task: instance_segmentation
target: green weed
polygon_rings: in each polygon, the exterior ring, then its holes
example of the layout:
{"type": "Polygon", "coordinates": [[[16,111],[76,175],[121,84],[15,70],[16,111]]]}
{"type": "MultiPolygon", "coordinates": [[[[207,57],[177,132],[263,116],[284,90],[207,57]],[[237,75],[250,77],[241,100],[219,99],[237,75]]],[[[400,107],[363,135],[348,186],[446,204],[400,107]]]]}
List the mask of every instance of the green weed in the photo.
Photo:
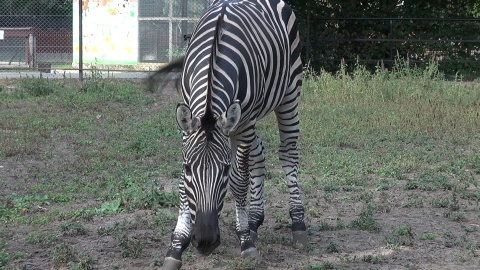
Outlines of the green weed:
{"type": "Polygon", "coordinates": [[[326,247],[327,252],[331,253],[335,253],[339,252],[339,244],[334,242],[330,242],[327,247],[327,249],[326,247]]]}
{"type": "Polygon", "coordinates": [[[371,202],[372,202],[373,198],[374,198],[374,196],[372,192],[362,192],[357,198],[358,200],[367,204],[371,202]]]}
{"type": "Polygon", "coordinates": [[[433,240],[437,237],[436,236],[434,233],[430,233],[429,232],[422,234],[422,235],[421,239],[426,240],[433,240]]]}
{"type": "Polygon", "coordinates": [[[393,228],[392,233],[385,238],[386,245],[396,248],[400,246],[407,246],[412,245],[415,237],[415,235],[410,225],[406,225],[404,226],[400,226],[393,228]]]}
{"type": "Polygon", "coordinates": [[[78,262],[69,262],[68,265],[69,269],[76,270],[91,270],[95,269],[95,264],[97,263],[97,259],[93,257],[85,255],[81,254],[83,255],[78,256],[77,261],[78,262]]]}
{"type": "Polygon", "coordinates": [[[73,247],[65,243],[63,243],[55,246],[51,251],[52,260],[53,264],[55,267],[59,267],[63,266],[76,259],[76,252],[73,247]]]}
{"type": "Polygon", "coordinates": [[[448,180],[446,176],[435,171],[431,169],[427,169],[420,173],[417,179],[409,179],[406,184],[405,187],[406,190],[412,190],[419,189],[425,191],[447,190],[451,190],[453,186],[448,180]]]}
{"type": "Polygon", "coordinates": [[[0,249],[0,267],[5,267],[9,264],[10,260],[10,254],[7,253],[4,249],[0,249]]]}
{"type": "Polygon", "coordinates": [[[262,269],[265,263],[260,262],[252,258],[248,258],[248,257],[240,260],[236,260],[234,261],[230,264],[227,266],[232,269],[247,270],[262,269]]]}
{"type": "Polygon", "coordinates": [[[447,218],[449,218],[453,220],[454,221],[459,222],[463,222],[468,221],[467,216],[466,218],[465,213],[461,212],[451,211],[446,211],[448,212],[444,212],[443,216],[447,218]]]}
{"type": "Polygon", "coordinates": [[[66,214],[67,218],[76,220],[80,219],[81,220],[88,221],[92,221],[93,219],[98,213],[96,209],[81,209],[77,210],[74,210],[66,214]]]}
{"type": "Polygon", "coordinates": [[[350,227],[371,232],[378,232],[382,229],[381,228],[380,224],[374,219],[373,214],[373,208],[370,204],[365,207],[364,207],[363,211],[358,214],[358,217],[350,222],[350,227]]]}
{"type": "Polygon", "coordinates": [[[419,208],[423,207],[423,199],[418,196],[419,195],[408,195],[407,200],[402,206],[402,207],[407,208],[419,208]]]}
{"type": "Polygon", "coordinates": [[[40,78],[33,78],[28,77],[22,80],[21,81],[20,85],[21,91],[23,91],[28,94],[35,97],[40,97],[47,96],[53,93],[58,87],[56,83],[51,80],[47,79],[44,79],[41,75],[40,78]]]}
{"type": "Polygon", "coordinates": [[[54,243],[56,242],[57,238],[55,234],[51,232],[32,232],[28,233],[24,241],[28,244],[32,244],[36,245],[36,244],[44,246],[49,246],[54,243]]]}
{"type": "Polygon", "coordinates": [[[338,229],[342,229],[346,228],[346,224],[341,219],[337,217],[336,228],[338,229]]]}
{"type": "Polygon", "coordinates": [[[395,183],[386,179],[383,179],[379,181],[375,184],[375,190],[378,191],[384,191],[389,190],[396,185],[395,184],[395,183]]]}
{"type": "Polygon", "coordinates": [[[474,173],[479,174],[480,174],[480,154],[478,153],[472,153],[474,154],[470,155],[469,160],[468,168],[471,169],[474,173]]]}
{"type": "Polygon", "coordinates": [[[173,226],[172,222],[176,220],[176,216],[175,216],[164,210],[160,209],[156,212],[156,216],[154,220],[154,229],[159,229],[163,231],[161,232],[166,232],[171,230],[170,226],[173,226]]]}
{"type": "Polygon", "coordinates": [[[335,265],[333,263],[327,262],[323,262],[325,263],[319,263],[311,264],[305,269],[312,270],[323,270],[332,269],[336,269],[335,265]]]}
{"type": "Polygon", "coordinates": [[[63,223],[58,227],[57,231],[59,231],[62,235],[67,236],[85,235],[87,232],[86,228],[80,223],[76,222],[73,222],[69,223],[63,223]]]}
{"type": "Polygon", "coordinates": [[[95,258],[83,254],[74,249],[73,247],[65,243],[61,243],[52,248],[50,254],[51,254],[53,266],[57,268],[61,268],[68,267],[68,269],[83,270],[93,270],[97,260],[95,258]]]}
{"type": "Polygon", "coordinates": [[[12,255],[8,253],[6,249],[7,247],[7,245],[4,239],[5,239],[5,233],[4,229],[0,227],[0,269],[2,269],[7,266],[12,258],[12,255]]]}
{"type": "Polygon", "coordinates": [[[330,231],[344,229],[346,226],[343,221],[339,218],[337,217],[336,221],[336,225],[331,225],[328,223],[324,221],[320,222],[318,226],[319,231],[330,231]]]}
{"type": "Polygon", "coordinates": [[[115,236],[115,238],[118,242],[121,249],[121,253],[122,257],[126,258],[127,257],[135,258],[139,258],[141,255],[143,251],[143,246],[144,246],[143,242],[139,239],[134,238],[130,237],[126,234],[122,234],[122,235],[115,236]]]}
{"type": "Polygon", "coordinates": [[[368,254],[369,255],[363,255],[361,259],[362,259],[363,262],[374,264],[378,264],[382,262],[382,258],[380,256],[368,254]]]}
{"type": "Polygon", "coordinates": [[[449,232],[445,232],[443,235],[443,238],[445,247],[450,248],[459,245],[460,241],[460,239],[456,237],[453,233],[449,232]]]}
{"type": "Polygon", "coordinates": [[[8,222],[14,220],[18,218],[22,215],[29,212],[33,212],[36,208],[44,206],[48,206],[50,203],[50,199],[47,194],[43,196],[37,195],[33,196],[29,195],[21,195],[14,193],[5,198],[1,199],[0,210],[0,222],[8,222]]]}
{"type": "Polygon", "coordinates": [[[318,229],[321,231],[330,231],[335,230],[335,226],[333,226],[327,223],[322,221],[318,226],[318,229]]]}
{"type": "Polygon", "coordinates": [[[97,230],[98,235],[102,236],[109,235],[119,235],[127,231],[135,229],[139,227],[139,221],[134,219],[124,219],[123,221],[119,222],[115,222],[112,226],[106,227],[99,227],[97,230]]]}
{"type": "Polygon", "coordinates": [[[431,203],[430,203],[433,207],[440,208],[447,208],[449,206],[450,202],[448,198],[442,197],[434,197],[436,198],[432,198],[431,203]]]}
{"type": "Polygon", "coordinates": [[[111,202],[106,202],[102,204],[100,208],[96,208],[95,211],[96,213],[101,215],[106,214],[113,214],[118,213],[122,211],[121,204],[122,202],[120,198],[118,198],[111,202]]]}

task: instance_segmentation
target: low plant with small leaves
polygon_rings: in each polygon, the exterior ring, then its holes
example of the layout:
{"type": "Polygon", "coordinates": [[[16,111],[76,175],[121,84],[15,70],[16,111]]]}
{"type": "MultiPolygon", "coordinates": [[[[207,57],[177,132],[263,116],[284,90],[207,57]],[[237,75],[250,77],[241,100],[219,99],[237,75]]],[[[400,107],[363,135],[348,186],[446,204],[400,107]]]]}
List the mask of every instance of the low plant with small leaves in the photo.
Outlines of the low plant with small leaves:
{"type": "Polygon", "coordinates": [[[408,246],[413,244],[415,237],[415,235],[410,225],[406,225],[402,226],[394,227],[390,235],[386,236],[385,241],[388,245],[393,247],[408,246]]]}
{"type": "Polygon", "coordinates": [[[354,228],[371,232],[378,232],[382,229],[381,228],[380,224],[374,219],[373,214],[373,207],[370,205],[366,205],[368,206],[364,207],[363,211],[358,214],[358,217],[350,222],[350,227],[354,228]]]}

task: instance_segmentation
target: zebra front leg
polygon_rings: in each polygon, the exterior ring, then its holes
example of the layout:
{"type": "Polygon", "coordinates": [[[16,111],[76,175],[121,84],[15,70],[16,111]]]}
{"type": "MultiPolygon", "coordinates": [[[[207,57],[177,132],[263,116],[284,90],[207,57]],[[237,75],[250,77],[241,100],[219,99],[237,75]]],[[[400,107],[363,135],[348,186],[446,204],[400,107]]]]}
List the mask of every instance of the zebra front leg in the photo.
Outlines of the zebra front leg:
{"type": "Polygon", "coordinates": [[[191,217],[187,198],[185,194],[184,182],[182,180],[179,186],[180,200],[180,205],[179,214],[176,226],[171,238],[171,246],[165,257],[163,267],[160,269],[165,270],[178,270],[182,265],[182,255],[184,251],[190,243],[191,235],[191,217]]]}
{"type": "Polygon", "coordinates": [[[264,149],[263,144],[260,138],[257,135],[252,147],[249,156],[250,184],[250,190],[251,194],[250,201],[249,218],[249,222],[250,234],[253,242],[256,242],[258,235],[258,228],[263,224],[264,218],[264,190],[265,168],[265,164],[264,149]]]}
{"type": "Polygon", "coordinates": [[[278,124],[281,143],[279,149],[279,158],[282,164],[283,169],[286,175],[286,181],[290,198],[289,214],[292,220],[292,230],[293,240],[292,242],[295,247],[305,247],[308,242],[306,232],[306,227],[304,221],[304,207],[301,199],[297,181],[298,169],[298,160],[299,156],[298,151],[297,144],[299,136],[299,123],[297,107],[297,103],[293,102],[294,104],[289,103],[289,106],[281,106],[275,111],[278,124]]]}
{"type": "MultiPolygon", "coordinates": [[[[250,185],[249,178],[250,174],[248,165],[249,153],[251,149],[251,144],[246,144],[238,145],[232,140],[232,152],[235,156],[232,168],[231,169],[229,186],[232,194],[235,199],[236,217],[236,232],[240,242],[242,258],[252,258],[257,261],[261,261],[261,258],[255,246],[250,233],[249,219],[247,209],[247,194],[250,185]]],[[[243,137],[240,141],[244,142],[251,142],[251,139],[243,137]]]]}

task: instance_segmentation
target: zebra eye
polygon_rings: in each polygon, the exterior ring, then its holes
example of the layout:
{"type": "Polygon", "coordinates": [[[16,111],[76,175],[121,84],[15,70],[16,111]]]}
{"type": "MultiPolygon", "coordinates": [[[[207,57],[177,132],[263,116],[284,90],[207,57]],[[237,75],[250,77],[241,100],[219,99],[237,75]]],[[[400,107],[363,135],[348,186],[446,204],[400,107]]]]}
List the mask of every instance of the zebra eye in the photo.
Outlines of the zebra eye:
{"type": "Polygon", "coordinates": [[[192,172],[190,166],[188,164],[184,164],[184,172],[186,176],[191,176],[192,172]]]}

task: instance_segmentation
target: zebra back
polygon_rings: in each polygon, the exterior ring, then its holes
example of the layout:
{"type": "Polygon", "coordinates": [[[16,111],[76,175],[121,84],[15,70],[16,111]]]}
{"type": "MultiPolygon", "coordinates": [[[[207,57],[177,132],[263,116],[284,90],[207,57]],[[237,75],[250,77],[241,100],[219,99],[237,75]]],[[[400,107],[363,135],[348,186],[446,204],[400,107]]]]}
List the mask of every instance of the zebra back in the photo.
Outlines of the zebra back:
{"type": "MultiPolygon", "coordinates": [[[[214,1],[212,6],[200,20],[192,35],[191,42],[187,50],[182,78],[182,93],[184,101],[191,109],[193,114],[198,117],[205,115],[210,108],[215,118],[219,116],[236,100],[240,100],[242,111],[242,124],[253,120],[260,119],[283,102],[290,82],[291,74],[292,37],[290,33],[294,16],[290,8],[281,1],[277,0],[267,1],[263,0],[253,1],[214,1]]],[[[297,38],[295,33],[292,38],[297,38]]]]}

